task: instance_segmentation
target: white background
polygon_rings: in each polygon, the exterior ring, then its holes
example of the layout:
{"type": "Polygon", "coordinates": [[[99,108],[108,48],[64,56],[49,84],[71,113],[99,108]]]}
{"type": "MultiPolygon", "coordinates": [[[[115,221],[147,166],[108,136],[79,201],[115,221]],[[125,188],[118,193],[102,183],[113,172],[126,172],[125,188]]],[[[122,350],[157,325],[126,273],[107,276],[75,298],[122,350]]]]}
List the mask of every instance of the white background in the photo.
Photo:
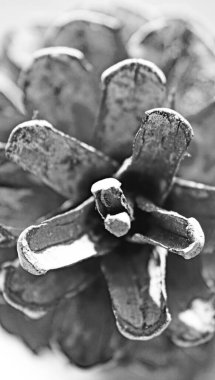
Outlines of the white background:
{"type": "MultiPolygon", "coordinates": [[[[101,371],[97,369],[87,375],[85,371],[76,370],[70,367],[64,358],[56,354],[50,354],[46,352],[40,357],[33,356],[15,337],[8,335],[0,328],[0,379],[5,380],[75,380],[82,380],[91,379],[95,380],[106,379],[113,379],[113,373],[107,371],[105,376],[101,376],[101,371]]],[[[56,18],[60,12],[65,10],[73,4],[73,0],[0,0],[0,35],[2,35],[3,31],[21,23],[41,16],[45,18],[47,16],[52,19],[56,18]]],[[[215,29],[215,0],[172,0],[168,1],[156,0],[151,0],[150,4],[155,5],[157,9],[161,8],[165,5],[166,8],[173,8],[177,3],[177,8],[184,11],[188,15],[199,15],[205,19],[207,25],[215,29]]],[[[212,375],[204,374],[204,380],[215,380],[215,367],[212,375]]],[[[128,379],[131,380],[133,376],[128,374],[128,379]]]]}

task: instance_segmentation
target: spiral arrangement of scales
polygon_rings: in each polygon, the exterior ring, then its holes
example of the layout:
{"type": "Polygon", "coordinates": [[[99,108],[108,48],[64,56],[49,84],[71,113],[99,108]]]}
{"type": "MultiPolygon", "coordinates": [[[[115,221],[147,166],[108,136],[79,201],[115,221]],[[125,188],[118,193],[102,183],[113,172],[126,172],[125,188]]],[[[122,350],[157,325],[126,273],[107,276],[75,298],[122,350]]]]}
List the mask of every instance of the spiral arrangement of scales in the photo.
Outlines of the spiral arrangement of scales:
{"type": "Polygon", "coordinates": [[[215,198],[215,181],[214,124],[215,110],[214,39],[196,22],[173,17],[149,17],[144,8],[136,11],[117,6],[109,10],[73,10],[53,25],[34,25],[26,34],[19,30],[6,36],[1,61],[0,100],[0,240],[1,286],[0,323],[8,331],[19,336],[36,354],[44,348],[58,347],[74,365],[86,368],[111,361],[122,367],[137,365],[147,371],[147,379],[156,379],[156,371],[159,367],[159,378],[175,380],[183,373],[183,379],[193,379],[201,366],[207,366],[213,354],[213,339],[215,331],[215,260],[214,256],[215,198]],[[23,44],[30,49],[22,50],[22,38],[30,38],[31,44],[23,44]]]}

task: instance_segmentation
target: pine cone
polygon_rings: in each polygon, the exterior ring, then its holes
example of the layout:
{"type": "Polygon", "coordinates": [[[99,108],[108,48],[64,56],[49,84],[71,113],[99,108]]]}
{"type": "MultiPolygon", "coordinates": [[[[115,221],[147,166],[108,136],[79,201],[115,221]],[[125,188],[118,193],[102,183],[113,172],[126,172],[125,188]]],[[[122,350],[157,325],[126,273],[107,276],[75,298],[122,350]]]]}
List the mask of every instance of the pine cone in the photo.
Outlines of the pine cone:
{"type": "MultiPolygon", "coordinates": [[[[36,52],[25,70],[21,73],[20,82],[25,109],[13,105],[13,117],[1,136],[4,142],[11,131],[7,144],[2,143],[0,147],[1,214],[0,245],[2,295],[0,309],[0,320],[5,329],[21,338],[36,353],[43,348],[58,347],[73,364],[86,368],[112,360],[118,368],[127,368],[148,378],[181,379],[193,379],[202,366],[209,364],[213,351],[213,338],[215,330],[215,285],[213,252],[215,191],[213,173],[213,142],[212,119],[214,111],[213,95],[215,82],[209,70],[215,59],[209,39],[204,40],[192,23],[168,18],[147,23],[138,31],[125,25],[121,34],[118,22],[111,16],[98,13],[76,11],[69,19],[50,28],[41,44],[44,48],[36,52]],[[191,123],[197,136],[196,144],[191,144],[191,160],[186,156],[193,134],[191,123]],[[184,179],[175,176],[183,159],[180,174],[184,179]],[[98,78],[104,69],[101,86],[98,78]],[[192,182],[188,178],[206,183],[192,182]],[[186,115],[187,121],[178,111],[186,115]],[[126,41],[132,32],[136,33],[126,41]],[[143,57],[156,62],[145,61],[143,57]]],[[[4,99],[10,102],[10,95],[4,93],[4,99]]]]}

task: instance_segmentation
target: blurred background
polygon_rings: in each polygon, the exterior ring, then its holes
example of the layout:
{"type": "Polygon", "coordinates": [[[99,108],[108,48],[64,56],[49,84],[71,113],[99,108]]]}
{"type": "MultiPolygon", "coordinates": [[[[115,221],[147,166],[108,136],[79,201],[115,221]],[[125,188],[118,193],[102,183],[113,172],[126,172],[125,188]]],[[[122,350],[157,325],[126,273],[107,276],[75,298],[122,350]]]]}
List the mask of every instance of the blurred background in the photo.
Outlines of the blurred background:
{"type": "MultiPolygon", "coordinates": [[[[64,358],[60,354],[56,353],[51,354],[46,352],[39,358],[28,351],[18,339],[6,333],[0,327],[0,377],[5,380],[9,380],[13,379],[20,380],[46,380],[50,379],[55,380],[59,379],[64,380],[72,379],[79,380],[92,379],[94,380],[101,379],[101,374],[100,369],[94,370],[87,374],[86,372],[71,368],[64,358]]],[[[79,2],[72,0],[0,0],[0,36],[2,37],[7,30],[33,21],[39,18],[48,19],[51,21],[58,17],[61,12],[67,10],[79,2]]],[[[186,14],[187,16],[200,17],[207,26],[215,30],[215,0],[173,0],[166,1],[158,0],[150,0],[150,6],[154,7],[159,14],[160,10],[167,12],[176,10],[186,14]]],[[[198,380],[211,380],[215,378],[215,366],[213,371],[210,369],[210,374],[204,373],[204,378],[201,374],[198,380]]],[[[105,378],[108,379],[114,379],[108,369],[105,378]]],[[[102,3],[108,3],[108,0],[103,0],[102,3]]],[[[141,3],[148,3],[141,0],[141,3]]]]}
{"type": "MultiPolygon", "coordinates": [[[[59,14],[61,12],[68,9],[73,6],[82,2],[78,0],[5,0],[0,0],[0,29],[1,33],[6,29],[7,29],[31,20],[38,19],[38,17],[53,19],[54,20],[59,14]]],[[[196,15],[204,18],[207,23],[208,24],[215,29],[214,17],[215,13],[215,4],[214,0],[149,0],[151,1],[143,0],[124,0],[123,4],[131,2],[134,3],[134,1],[154,7],[155,7],[159,13],[159,9],[165,9],[169,11],[177,9],[188,15],[194,16],[196,15]]],[[[109,3],[112,0],[94,0],[101,4],[109,3]]],[[[86,4],[88,0],[85,0],[86,4]]],[[[89,0],[89,2],[93,2],[89,0]]]]}

